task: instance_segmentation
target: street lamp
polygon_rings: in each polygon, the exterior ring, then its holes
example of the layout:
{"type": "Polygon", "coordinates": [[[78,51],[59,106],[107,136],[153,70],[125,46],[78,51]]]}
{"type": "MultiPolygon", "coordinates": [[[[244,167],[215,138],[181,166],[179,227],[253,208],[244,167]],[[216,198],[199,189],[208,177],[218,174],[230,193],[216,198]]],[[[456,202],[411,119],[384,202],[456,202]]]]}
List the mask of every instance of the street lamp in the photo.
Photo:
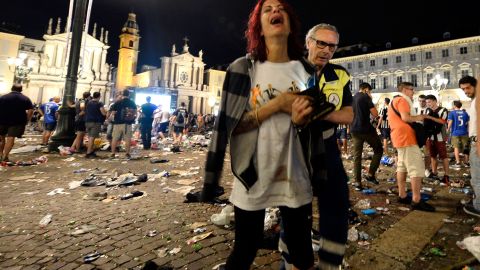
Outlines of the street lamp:
{"type": "Polygon", "coordinates": [[[438,73],[435,77],[430,80],[430,84],[433,90],[437,91],[437,92],[445,89],[448,83],[448,79],[444,78],[442,78],[438,73]]]}
{"type": "Polygon", "coordinates": [[[10,71],[14,73],[14,82],[17,83],[28,82],[28,76],[32,71],[35,64],[35,60],[31,59],[27,59],[28,57],[26,53],[20,53],[18,57],[14,58],[8,57],[7,62],[9,66],[10,71]]]}

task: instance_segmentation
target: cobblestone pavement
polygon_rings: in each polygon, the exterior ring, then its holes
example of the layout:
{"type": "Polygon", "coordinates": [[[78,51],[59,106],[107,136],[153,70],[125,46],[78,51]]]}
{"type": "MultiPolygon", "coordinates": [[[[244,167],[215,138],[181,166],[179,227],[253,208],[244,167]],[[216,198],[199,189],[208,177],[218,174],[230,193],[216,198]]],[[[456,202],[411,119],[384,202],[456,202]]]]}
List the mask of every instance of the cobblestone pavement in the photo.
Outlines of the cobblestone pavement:
{"type": "MultiPolygon", "coordinates": [[[[87,160],[81,155],[73,155],[75,161],[63,161],[69,157],[62,157],[57,154],[46,154],[49,162],[35,166],[21,167],[4,167],[0,174],[0,269],[125,269],[140,268],[145,262],[153,260],[159,266],[170,266],[176,269],[210,269],[215,265],[226,260],[233,242],[234,234],[232,230],[214,225],[209,221],[212,214],[221,212],[222,206],[196,203],[183,203],[185,196],[172,190],[181,187],[177,180],[199,180],[193,185],[200,188],[206,148],[197,151],[192,150],[178,154],[168,153],[160,157],[170,160],[168,163],[152,164],[146,159],[128,161],[124,160],[94,159],[87,160]],[[174,176],[163,178],[133,186],[106,190],[106,186],[69,188],[69,182],[84,179],[91,171],[83,173],[73,173],[73,170],[98,168],[123,172],[150,173],[155,169],[160,171],[187,170],[197,166],[198,174],[192,174],[188,177],[174,176]],[[213,232],[212,236],[199,242],[196,250],[185,242],[196,235],[189,226],[196,222],[206,222],[206,232],[213,232]],[[86,199],[90,194],[107,192],[108,196],[121,196],[135,190],[143,191],[145,196],[124,200],[115,199],[109,202],[86,199]],[[103,256],[88,264],[83,261],[84,256],[97,251],[103,256]],[[93,230],[83,234],[73,235],[83,225],[95,225],[93,230]],[[46,214],[52,214],[52,221],[43,228],[38,224],[46,214]],[[166,248],[170,251],[176,248],[182,248],[178,253],[165,256],[158,253],[166,248]],[[61,193],[50,196],[46,194],[58,188],[64,188],[65,195],[61,193]],[[145,235],[154,230],[157,235],[150,237],[145,235]]],[[[270,250],[261,250],[255,262],[255,269],[278,269],[279,252],[270,250]]],[[[26,160],[43,155],[37,152],[32,154],[12,155],[10,158],[26,160]]],[[[145,155],[153,153],[159,155],[161,151],[141,151],[140,155],[145,155]]],[[[107,152],[98,152],[106,157],[107,152]]]]}
{"type": "MultiPolygon", "coordinates": [[[[190,148],[178,154],[158,150],[138,151],[140,159],[127,161],[121,157],[113,160],[106,158],[108,152],[98,152],[104,158],[86,159],[81,155],[61,156],[57,153],[46,154],[39,152],[11,155],[11,159],[27,161],[45,155],[49,162],[31,166],[0,167],[0,269],[141,269],[146,262],[153,261],[158,265],[178,269],[209,269],[225,260],[233,246],[234,234],[232,228],[217,226],[210,222],[211,215],[222,211],[223,205],[184,203],[184,191],[191,186],[197,190],[201,188],[206,148],[190,148]],[[149,181],[134,186],[108,188],[104,186],[68,188],[71,182],[83,180],[93,173],[102,174],[102,170],[108,173],[116,172],[120,175],[129,172],[138,174],[149,173],[149,181]],[[213,232],[208,238],[199,241],[197,245],[187,244],[187,240],[199,234],[193,232],[192,225],[197,222],[204,222],[205,233],[213,232]],[[135,190],[144,192],[144,196],[123,200],[119,197],[135,190]],[[84,263],[84,256],[98,251],[102,256],[89,263],[84,263]],[[147,156],[154,156],[169,162],[152,164],[147,156]],[[52,215],[51,222],[43,227],[38,224],[48,214],[52,215]],[[170,178],[159,177],[164,170],[171,173],[170,178]],[[107,194],[107,200],[99,201],[97,195],[107,194]],[[73,173],[84,168],[85,172],[73,173]]],[[[351,190],[352,206],[362,199],[368,199],[373,207],[390,208],[374,216],[361,215],[359,209],[355,209],[363,222],[355,227],[370,238],[347,243],[346,262],[357,254],[369,251],[369,245],[410,213],[395,203],[396,184],[388,180],[392,175],[395,168],[382,166],[378,175],[381,184],[373,187],[377,193],[370,195],[351,190]]],[[[470,258],[471,254],[458,248],[455,242],[472,233],[472,227],[479,226],[478,219],[472,219],[460,211],[450,216],[450,221],[445,224],[412,262],[407,262],[407,269],[436,269],[470,258]],[[449,255],[441,258],[431,255],[429,250],[434,246],[443,248],[449,255]]],[[[280,255],[278,251],[263,248],[258,254],[252,269],[279,269],[280,255]]],[[[232,177],[227,156],[225,163],[222,184],[227,192],[221,198],[227,198],[231,189],[232,177]]],[[[28,136],[23,142],[31,145],[39,141],[39,136],[28,136]]],[[[347,172],[351,176],[352,160],[345,160],[347,172]]],[[[431,186],[436,192],[442,190],[448,192],[447,187],[431,186]]],[[[361,264],[349,266],[354,269],[362,269],[363,260],[361,264]]],[[[456,177],[461,177],[463,171],[455,171],[456,177]]],[[[398,241],[402,241],[402,235],[398,235],[398,241]]],[[[320,217],[314,214],[314,220],[320,217]]]]}

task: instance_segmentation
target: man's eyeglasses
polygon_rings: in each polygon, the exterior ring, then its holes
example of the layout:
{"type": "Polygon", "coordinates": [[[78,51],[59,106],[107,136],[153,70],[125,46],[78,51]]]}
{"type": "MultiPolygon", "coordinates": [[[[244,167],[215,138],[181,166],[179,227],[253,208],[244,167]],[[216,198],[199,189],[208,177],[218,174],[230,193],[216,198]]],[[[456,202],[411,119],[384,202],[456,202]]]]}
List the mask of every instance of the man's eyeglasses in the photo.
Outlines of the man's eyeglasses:
{"type": "Polygon", "coordinates": [[[319,40],[316,39],[312,37],[309,38],[314,41],[316,43],[316,47],[320,49],[323,49],[327,47],[328,45],[328,47],[331,52],[335,51],[338,45],[338,44],[329,43],[319,40]]]}

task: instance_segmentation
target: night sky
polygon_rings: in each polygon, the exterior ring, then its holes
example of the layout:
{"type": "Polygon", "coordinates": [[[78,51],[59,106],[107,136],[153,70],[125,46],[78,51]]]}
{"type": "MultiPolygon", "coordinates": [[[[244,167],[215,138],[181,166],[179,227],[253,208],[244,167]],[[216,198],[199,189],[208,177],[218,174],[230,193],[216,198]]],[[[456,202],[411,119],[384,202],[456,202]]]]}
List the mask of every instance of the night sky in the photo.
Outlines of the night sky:
{"type": "MultiPolygon", "coordinates": [[[[245,41],[243,37],[249,12],[256,1],[248,0],[93,0],[93,4],[90,25],[90,34],[93,27],[93,22],[97,22],[97,37],[102,26],[109,30],[109,42],[111,46],[107,62],[116,66],[120,31],[127,18],[128,13],[132,11],[136,13],[141,35],[139,61],[139,67],[144,64],[159,66],[159,58],[170,54],[172,44],[176,43],[177,53],[183,46],[183,37],[187,36],[190,40],[190,52],[196,56],[202,48],[207,68],[229,63],[236,58],[245,54],[245,41]]],[[[379,46],[392,41],[393,48],[407,46],[413,37],[418,37],[420,44],[442,41],[442,33],[449,31],[452,39],[480,35],[480,21],[473,1],[441,3],[437,1],[344,1],[298,0],[290,1],[299,15],[303,27],[302,36],[312,26],[321,22],[326,22],[337,26],[341,35],[340,46],[350,45],[363,42],[379,46]],[[386,5],[395,5],[394,9],[386,5]]],[[[0,22],[18,26],[14,31],[30,38],[41,39],[47,28],[49,18],[53,16],[55,24],[57,16],[62,18],[62,31],[68,12],[68,0],[25,0],[4,2],[0,18],[0,22]]]]}

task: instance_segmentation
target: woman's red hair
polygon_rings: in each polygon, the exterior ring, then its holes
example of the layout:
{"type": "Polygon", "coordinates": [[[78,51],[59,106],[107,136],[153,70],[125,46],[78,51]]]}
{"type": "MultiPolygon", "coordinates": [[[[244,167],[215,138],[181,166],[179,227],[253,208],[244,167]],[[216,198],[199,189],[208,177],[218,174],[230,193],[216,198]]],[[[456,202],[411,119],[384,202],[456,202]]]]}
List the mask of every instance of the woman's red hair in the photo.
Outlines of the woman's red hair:
{"type": "MultiPolygon", "coordinates": [[[[247,40],[247,52],[251,54],[253,58],[262,62],[266,61],[267,57],[267,50],[264,37],[261,34],[261,10],[265,0],[259,0],[249,15],[249,19],[247,29],[245,32],[245,37],[247,40]]],[[[301,58],[303,54],[303,47],[299,39],[300,27],[300,23],[298,18],[291,5],[290,5],[284,0],[278,0],[279,2],[284,8],[289,17],[291,34],[288,37],[288,55],[291,60],[297,60],[301,58]]]]}

